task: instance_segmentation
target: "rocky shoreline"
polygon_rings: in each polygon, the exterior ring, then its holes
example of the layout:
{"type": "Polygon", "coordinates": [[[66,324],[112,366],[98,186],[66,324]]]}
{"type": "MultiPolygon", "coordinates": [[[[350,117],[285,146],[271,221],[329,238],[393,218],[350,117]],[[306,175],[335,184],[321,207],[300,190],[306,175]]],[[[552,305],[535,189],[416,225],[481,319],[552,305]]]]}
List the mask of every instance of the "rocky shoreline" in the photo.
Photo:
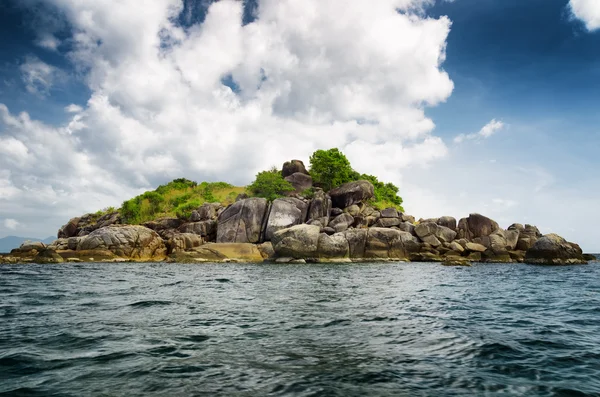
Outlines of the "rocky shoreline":
{"type": "Polygon", "coordinates": [[[504,230],[493,220],[478,213],[459,220],[449,216],[418,220],[393,208],[378,210],[369,205],[375,188],[368,180],[349,182],[327,192],[317,188],[310,199],[299,194],[313,184],[302,163],[296,160],[284,166],[284,176],[297,190],[289,196],[269,202],[263,198],[248,198],[242,195],[232,204],[226,207],[218,203],[206,203],[195,210],[189,219],[164,218],[138,225],[124,225],[118,210],[96,219],[90,214],[72,219],[58,231],[58,239],[48,246],[41,243],[26,243],[9,254],[0,254],[0,263],[125,262],[163,261],[189,263],[216,262],[256,262],[271,261],[280,263],[390,261],[437,262],[451,266],[468,266],[473,262],[496,263],[520,262],[547,265],[585,264],[594,257],[583,254],[580,247],[555,234],[542,235],[536,226],[515,223],[504,230]]]}

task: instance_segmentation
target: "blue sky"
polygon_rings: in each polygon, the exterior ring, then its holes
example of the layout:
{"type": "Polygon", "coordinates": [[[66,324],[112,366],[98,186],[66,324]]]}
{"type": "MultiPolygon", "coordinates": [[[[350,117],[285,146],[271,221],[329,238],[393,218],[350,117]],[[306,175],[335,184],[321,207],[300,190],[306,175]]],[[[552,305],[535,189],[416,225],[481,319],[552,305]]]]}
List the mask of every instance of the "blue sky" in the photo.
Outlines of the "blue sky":
{"type": "Polygon", "coordinates": [[[104,6],[91,1],[49,0],[7,1],[0,6],[0,103],[7,107],[0,120],[0,138],[4,147],[0,180],[0,236],[15,234],[46,237],[70,217],[119,203],[131,196],[181,175],[195,180],[228,180],[240,184],[249,183],[256,172],[293,157],[306,160],[315,148],[341,147],[357,170],[374,173],[399,185],[408,211],[419,217],[450,215],[462,217],[473,211],[487,214],[506,227],[513,222],[535,223],[545,232],[556,232],[592,251],[600,251],[600,239],[590,222],[600,222],[595,206],[599,198],[600,98],[600,6],[593,0],[463,0],[430,2],[423,0],[382,0],[376,8],[361,0],[344,7],[339,0],[273,1],[239,3],[225,0],[216,5],[206,0],[159,0],[142,11],[134,0],[104,6]],[[365,126],[355,120],[371,120],[365,126]]]}

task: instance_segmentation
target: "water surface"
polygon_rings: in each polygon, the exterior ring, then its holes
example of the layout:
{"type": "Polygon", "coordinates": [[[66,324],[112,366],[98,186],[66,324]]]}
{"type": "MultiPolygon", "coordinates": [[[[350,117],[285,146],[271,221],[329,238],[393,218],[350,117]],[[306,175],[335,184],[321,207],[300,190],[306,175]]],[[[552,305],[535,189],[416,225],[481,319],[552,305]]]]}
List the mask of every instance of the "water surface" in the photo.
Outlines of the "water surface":
{"type": "Polygon", "coordinates": [[[264,396],[524,396],[600,396],[600,264],[563,267],[479,264],[469,268],[447,268],[436,264],[397,263],[337,265],[159,264],[0,265],[0,395],[5,396],[264,396]]]}

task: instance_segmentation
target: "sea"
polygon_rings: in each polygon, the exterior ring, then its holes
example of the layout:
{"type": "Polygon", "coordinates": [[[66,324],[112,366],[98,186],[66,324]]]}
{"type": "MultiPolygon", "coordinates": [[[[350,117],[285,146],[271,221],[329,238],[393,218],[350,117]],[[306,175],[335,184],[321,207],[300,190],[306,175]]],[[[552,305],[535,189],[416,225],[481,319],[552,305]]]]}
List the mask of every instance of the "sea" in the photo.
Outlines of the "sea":
{"type": "Polygon", "coordinates": [[[471,267],[447,267],[432,263],[282,264],[120,264],[0,265],[0,396],[600,396],[600,262],[587,265],[551,267],[516,264],[476,264],[471,267]]]}

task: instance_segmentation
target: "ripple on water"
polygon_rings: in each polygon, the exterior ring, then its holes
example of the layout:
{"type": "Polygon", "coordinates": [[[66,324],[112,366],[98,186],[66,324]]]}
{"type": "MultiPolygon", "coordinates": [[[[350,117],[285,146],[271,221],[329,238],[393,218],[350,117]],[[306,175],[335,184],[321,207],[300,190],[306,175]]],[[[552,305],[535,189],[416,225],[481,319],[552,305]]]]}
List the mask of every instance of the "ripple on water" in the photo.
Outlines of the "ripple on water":
{"type": "Polygon", "coordinates": [[[487,395],[542,396],[600,396],[600,297],[600,263],[580,267],[552,268],[517,265],[479,265],[457,271],[434,264],[388,264],[300,265],[296,266],[233,264],[192,266],[172,264],[79,264],[75,266],[0,266],[0,396],[90,396],[171,395],[380,396],[425,395],[446,396],[487,395]]]}

